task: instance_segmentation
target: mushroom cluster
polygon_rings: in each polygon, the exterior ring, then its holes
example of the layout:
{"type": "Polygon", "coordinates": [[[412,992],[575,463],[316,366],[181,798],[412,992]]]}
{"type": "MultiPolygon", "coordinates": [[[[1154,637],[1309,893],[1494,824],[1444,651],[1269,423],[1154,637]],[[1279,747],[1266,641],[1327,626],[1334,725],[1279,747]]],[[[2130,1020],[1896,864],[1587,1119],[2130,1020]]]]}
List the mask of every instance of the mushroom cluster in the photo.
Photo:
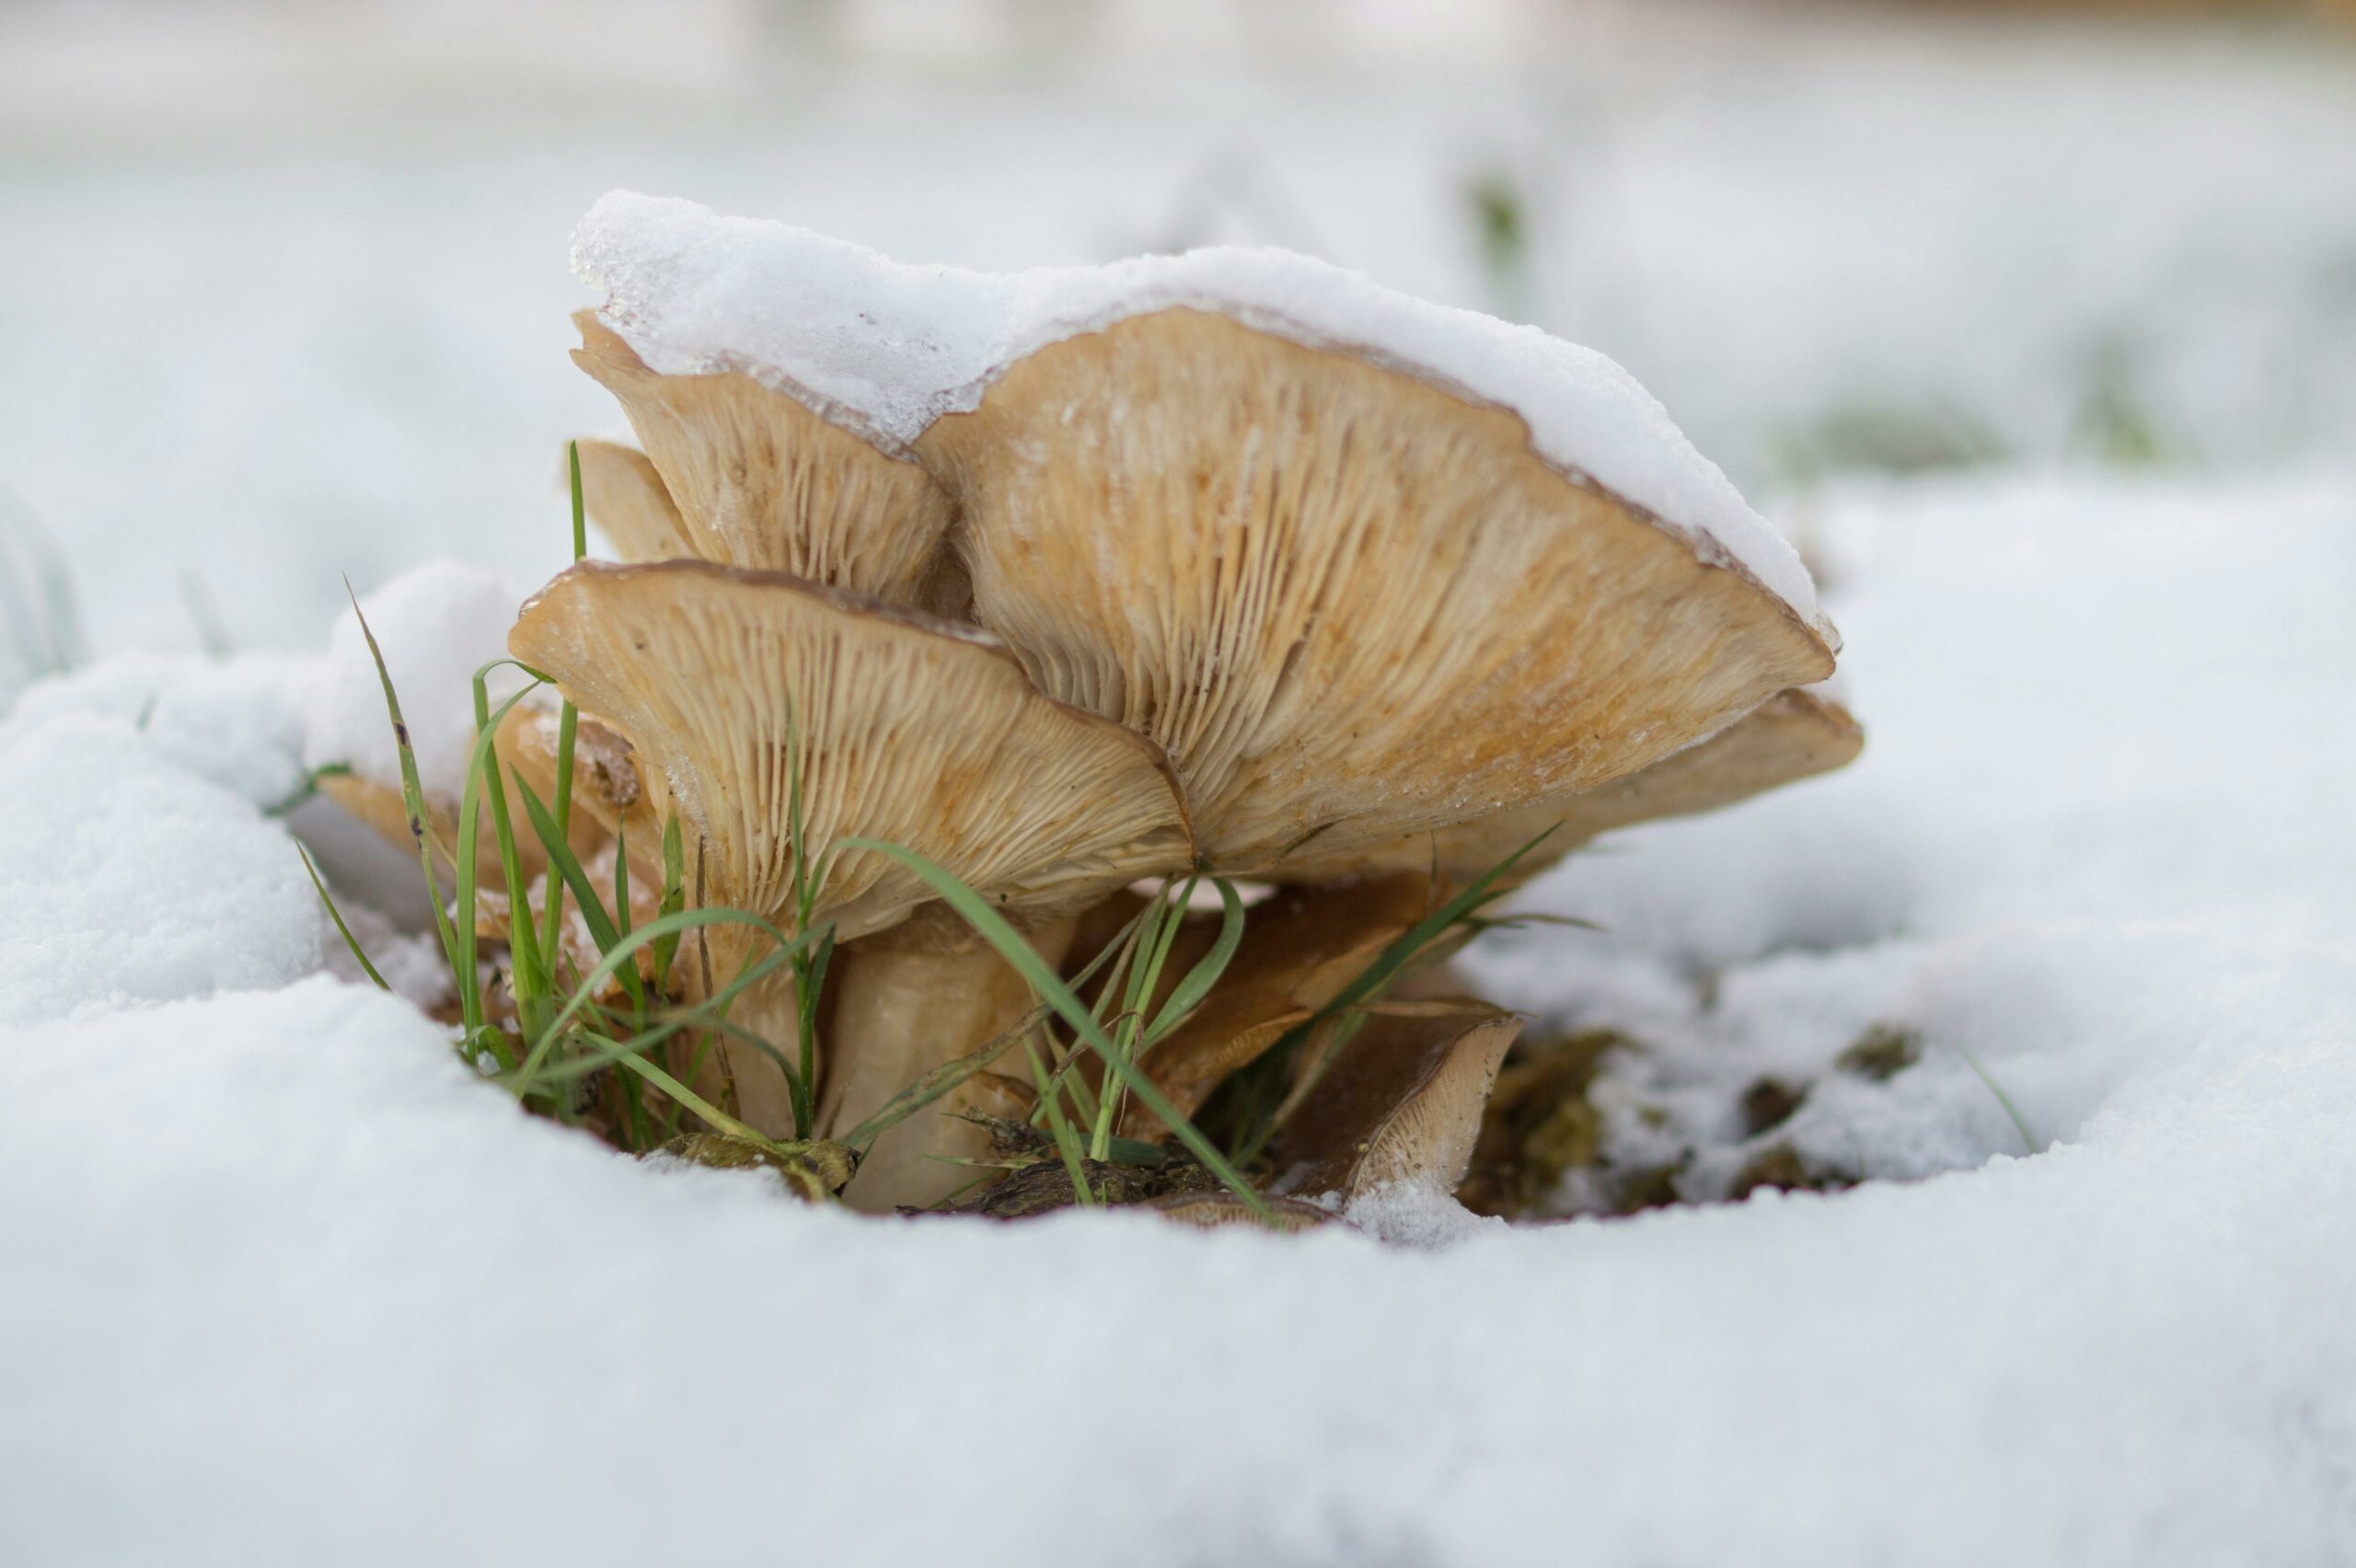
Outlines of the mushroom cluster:
{"type": "MultiPolygon", "coordinates": [[[[1325,1006],[1442,900],[1541,836],[1517,880],[1612,827],[1718,806],[1847,762],[1861,742],[1848,715],[1804,688],[1832,673],[1835,641],[1812,605],[1768,584],[1797,566],[1726,548],[1704,517],[1667,517],[1541,445],[1524,414],[1382,344],[1343,342],[1210,290],[1094,289],[1090,321],[1020,342],[904,433],[746,347],[658,370],[644,287],[580,317],[577,363],[618,398],[640,444],[579,444],[586,509],[619,559],[575,565],[525,605],[509,646],[580,709],[589,814],[639,854],[676,817],[697,864],[699,900],[837,933],[819,1029],[818,1136],[854,1126],[920,1075],[1007,1030],[1034,1007],[1029,986],[901,861],[843,842],[885,840],[935,861],[1009,917],[1048,963],[1084,960],[1148,881],[1202,870],[1270,885],[1219,985],[1138,1066],[1181,1115],[1325,1006]]],[[[1454,1184],[1516,1020],[1471,998],[1422,996],[1379,1004],[1292,1089],[1267,1159],[1271,1193],[1331,1201],[1403,1180],[1454,1184]]],[[[985,1071],[878,1141],[845,1194],[859,1208],[930,1205],[969,1182],[992,1121],[1031,1117],[1035,1079],[985,1071]]],[[[732,1039],[725,1064],[738,1115],[767,1136],[796,1135],[783,1076],[764,1052],[732,1039]]],[[[733,1021],[773,1041],[795,1035],[795,991],[773,978],[741,997],[733,1021]]],[[[656,288],[688,294],[744,263],[715,227],[708,266],[675,265],[656,288]]],[[[756,955],[744,927],[710,932],[709,971],[723,983],[756,955]]],[[[906,298],[897,317],[841,323],[920,359],[906,298]]],[[[796,276],[736,276],[729,285],[793,311],[796,276]]],[[[900,270],[902,290],[976,288],[968,275],[900,270]]],[[[1171,1130],[1132,1104],[1121,1131],[1151,1141],[1171,1130]]],[[[1304,290],[1344,275],[1289,258],[1304,290]]],[[[1457,315],[1414,306],[1426,336],[1457,315]]]]}

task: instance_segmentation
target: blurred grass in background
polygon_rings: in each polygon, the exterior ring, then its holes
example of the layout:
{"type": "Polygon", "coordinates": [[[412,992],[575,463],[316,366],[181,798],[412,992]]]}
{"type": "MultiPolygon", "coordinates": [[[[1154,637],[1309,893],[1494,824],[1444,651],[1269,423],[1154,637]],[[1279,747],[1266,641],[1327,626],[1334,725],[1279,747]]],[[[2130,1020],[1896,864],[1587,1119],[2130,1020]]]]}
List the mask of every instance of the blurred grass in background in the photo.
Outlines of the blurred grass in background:
{"type": "Polygon", "coordinates": [[[610,403],[570,366],[565,234],[600,190],[624,184],[807,225],[917,259],[1003,268],[1220,242],[1279,244],[1323,255],[1414,292],[1537,323],[1622,359],[1753,496],[1772,507],[1843,475],[2046,464],[2273,469],[2344,462],[2356,446],[2356,38],[2334,4],[1844,5],[1690,0],[524,0],[512,4],[19,3],[0,7],[0,471],[59,539],[98,647],[314,642],[341,594],[429,554],[461,553],[533,579],[555,567],[556,455],[565,436],[617,427],[610,403]]]}

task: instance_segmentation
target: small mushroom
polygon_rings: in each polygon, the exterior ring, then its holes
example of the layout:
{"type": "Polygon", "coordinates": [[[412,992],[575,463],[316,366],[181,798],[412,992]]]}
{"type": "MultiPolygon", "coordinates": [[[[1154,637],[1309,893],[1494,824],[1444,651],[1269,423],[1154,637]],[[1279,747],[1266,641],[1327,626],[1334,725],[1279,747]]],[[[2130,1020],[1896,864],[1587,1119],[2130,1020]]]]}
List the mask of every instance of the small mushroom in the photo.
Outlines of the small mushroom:
{"type": "MultiPolygon", "coordinates": [[[[652,371],[622,339],[584,310],[574,317],[583,340],[574,360],[618,398],[676,511],[686,555],[722,564],[784,572],[855,590],[889,602],[955,610],[963,594],[962,575],[939,549],[954,511],[950,498],[915,463],[889,455],[801,400],[737,372],[668,376],[652,371]]],[[[642,491],[616,513],[657,510],[642,491]]]]}
{"type": "MultiPolygon", "coordinates": [[[[749,910],[791,931],[796,925],[796,858],[809,846],[810,922],[832,921],[843,941],[892,927],[934,895],[930,885],[895,859],[837,843],[857,836],[895,844],[930,859],[996,904],[1034,917],[1068,913],[1131,881],[1184,867],[1192,856],[1184,810],[1160,752],[1138,735],[1041,696],[987,635],[789,576],[678,560],[631,566],[583,561],[558,577],[525,605],[509,640],[515,656],[555,678],[567,697],[629,741],[653,815],[677,814],[704,872],[704,903],[749,910]],[[803,839],[796,845],[789,828],[798,769],[803,839]]],[[[758,1050],[737,1042],[728,1051],[745,1120],[773,1136],[792,1133],[783,1074],[758,1050]]],[[[741,999],[733,1020],[775,1043],[792,1038],[796,1015],[782,971],[741,999]]],[[[734,974],[757,951],[740,925],[709,932],[717,979],[734,974]]]]}
{"type": "Polygon", "coordinates": [[[1404,1183],[1451,1193],[1464,1176],[1479,1131],[1484,1106],[1520,1022],[1514,1016],[1479,1003],[1403,1003],[1375,1012],[1334,1055],[1286,1124],[1271,1150],[1277,1174],[1271,1187],[1280,1195],[1348,1203],[1370,1192],[1404,1183]]]}
{"type": "MultiPolygon", "coordinates": [[[[572,798],[574,813],[568,841],[583,857],[617,836],[625,837],[631,850],[634,870],[641,864],[657,870],[662,825],[653,813],[626,739],[596,720],[583,715],[576,720],[572,798]]],[[[501,723],[496,746],[503,766],[525,779],[543,801],[553,806],[559,789],[560,716],[547,709],[519,705],[501,723]]]]}
{"type": "Polygon", "coordinates": [[[1537,454],[1520,417],[1348,351],[1306,347],[1211,311],[1160,309],[1039,348],[1004,369],[970,411],[939,418],[917,440],[918,455],[960,500],[976,618],[1006,640],[1043,691],[1146,733],[1167,748],[1184,785],[1200,846],[1213,866],[1236,875],[1271,871],[1306,846],[1332,858],[1524,804],[1588,792],[1708,737],[1781,690],[1828,676],[1834,660],[1825,634],[1729,560],[1705,559],[1689,537],[1537,454]]]}

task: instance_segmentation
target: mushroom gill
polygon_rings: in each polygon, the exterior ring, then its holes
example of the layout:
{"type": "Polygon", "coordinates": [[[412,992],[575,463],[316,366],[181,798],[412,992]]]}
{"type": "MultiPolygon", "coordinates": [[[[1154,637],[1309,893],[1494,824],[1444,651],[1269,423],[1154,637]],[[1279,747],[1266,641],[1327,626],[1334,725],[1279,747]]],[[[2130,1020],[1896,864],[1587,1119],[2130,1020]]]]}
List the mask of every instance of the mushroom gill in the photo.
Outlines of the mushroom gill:
{"type": "Polygon", "coordinates": [[[1415,832],[1594,790],[1707,737],[1780,691],[1831,674],[1832,651],[1793,609],[1738,569],[1703,560],[1687,538],[1538,456],[1520,417],[1346,352],[1312,349],[1207,311],[1172,307],[1049,344],[1008,365],[971,412],[941,417],[917,441],[918,455],[960,500],[976,618],[1006,640],[1043,691],[1150,735],[1171,753],[1209,863],[1230,874],[1282,874],[1288,854],[1313,842],[1328,860],[1415,832]]]}

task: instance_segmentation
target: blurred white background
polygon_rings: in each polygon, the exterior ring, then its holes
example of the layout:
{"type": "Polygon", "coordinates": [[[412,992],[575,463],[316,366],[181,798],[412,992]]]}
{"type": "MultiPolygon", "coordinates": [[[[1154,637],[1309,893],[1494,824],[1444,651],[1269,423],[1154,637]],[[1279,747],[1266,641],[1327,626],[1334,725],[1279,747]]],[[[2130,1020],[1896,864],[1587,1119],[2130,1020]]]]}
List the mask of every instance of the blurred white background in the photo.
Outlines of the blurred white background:
{"type": "Polygon", "coordinates": [[[1229,240],[1308,249],[1414,292],[1537,322],[1622,359],[1753,498],[1805,533],[1808,497],[1842,474],[1992,465],[2300,470],[2356,452],[2356,37],[2301,6],[2255,11],[1599,0],[518,0],[514,5],[198,0],[68,4],[0,4],[0,472],[59,541],[97,647],[316,644],[340,596],[429,555],[456,552],[536,580],[565,548],[555,455],[565,435],[618,428],[610,402],[570,364],[569,226],[601,190],[623,185],[808,225],[913,259],[1009,268],[1229,240]]]}

